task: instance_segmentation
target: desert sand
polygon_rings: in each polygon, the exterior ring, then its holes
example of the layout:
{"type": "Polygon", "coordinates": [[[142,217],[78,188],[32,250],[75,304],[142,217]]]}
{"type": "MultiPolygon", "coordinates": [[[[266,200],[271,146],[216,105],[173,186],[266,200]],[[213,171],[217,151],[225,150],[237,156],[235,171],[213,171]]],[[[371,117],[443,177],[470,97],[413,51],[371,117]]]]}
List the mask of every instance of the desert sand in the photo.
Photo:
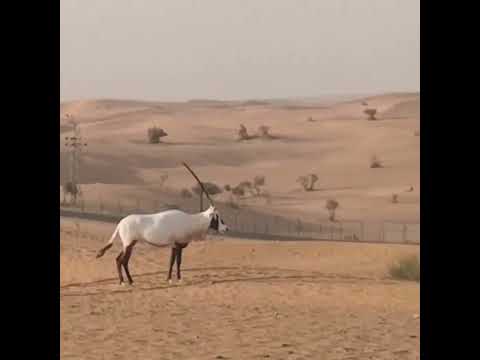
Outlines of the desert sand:
{"type": "MultiPolygon", "coordinates": [[[[157,203],[180,203],[179,190],[195,185],[194,180],[179,163],[186,161],[195,169],[203,181],[210,181],[222,186],[226,184],[234,185],[258,175],[266,176],[265,190],[271,195],[271,203],[262,198],[248,198],[239,201],[245,211],[250,207],[267,213],[306,218],[312,221],[322,221],[328,218],[325,201],[333,197],[341,203],[336,215],[339,220],[375,222],[386,221],[419,223],[420,175],[419,164],[420,137],[414,134],[420,128],[419,109],[419,94],[400,93],[360,98],[323,101],[317,100],[228,102],[201,100],[179,103],[173,103],[109,100],[74,101],[61,104],[61,153],[64,149],[63,138],[70,134],[66,115],[72,116],[80,125],[82,135],[89,143],[82,157],[80,180],[86,201],[113,207],[120,201],[124,207],[133,207],[137,201],[149,209],[154,209],[157,203]],[[279,138],[274,140],[235,141],[240,124],[244,124],[250,133],[255,133],[260,125],[269,126],[271,134],[279,138]],[[147,144],[146,130],[153,125],[163,128],[168,134],[161,144],[147,144]],[[315,173],[319,176],[315,191],[305,192],[296,181],[298,176],[315,173]],[[367,108],[377,108],[379,121],[368,121],[363,111],[367,108]],[[370,159],[374,154],[383,161],[384,168],[370,169],[370,159]],[[162,174],[168,174],[169,178],[161,189],[159,181],[162,174]],[[390,198],[394,192],[399,195],[399,202],[393,205],[390,198]],[[406,192],[412,185],[414,190],[406,192]],[[306,121],[310,117],[315,121],[306,121]]],[[[68,177],[68,165],[65,154],[61,154],[61,182],[68,177]]],[[[225,201],[229,194],[220,194],[217,201],[225,201]]]]}
{"type": "Polygon", "coordinates": [[[169,251],[141,244],[136,246],[130,265],[135,283],[133,287],[118,285],[114,260],[120,249],[118,241],[102,259],[95,259],[95,254],[112,233],[115,225],[61,218],[61,291],[61,359],[370,359],[419,359],[419,283],[394,280],[388,276],[388,266],[401,256],[418,254],[419,246],[288,241],[282,242],[226,239],[216,236],[205,241],[192,243],[185,250],[183,264],[183,283],[170,285],[165,281],[169,251]]]}
{"type": "MultiPolygon", "coordinates": [[[[120,247],[118,241],[102,259],[95,259],[95,254],[113,232],[114,224],[61,218],[61,358],[69,359],[419,359],[419,283],[391,279],[388,274],[389,265],[405,256],[419,254],[419,247],[410,245],[293,241],[261,241],[257,239],[235,239],[212,236],[206,241],[193,243],[185,249],[183,261],[183,283],[170,285],[165,282],[169,250],[138,244],[129,264],[135,281],[134,287],[119,286],[114,261],[120,247]]],[[[387,94],[378,96],[322,100],[315,99],[287,101],[222,101],[200,100],[178,103],[107,100],[75,101],[61,104],[61,182],[68,178],[68,164],[62,140],[71,133],[66,114],[75,119],[88,146],[81,159],[80,180],[86,205],[102,203],[107,207],[141,207],[151,212],[165,204],[185,204],[178,192],[196,184],[180,163],[187,160],[203,181],[234,185],[264,174],[271,202],[259,197],[240,198],[238,212],[249,215],[254,211],[317,222],[328,221],[325,200],[334,198],[341,204],[336,214],[339,221],[419,223],[420,176],[419,165],[420,137],[414,134],[420,127],[418,94],[387,94]],[[235,141],[241,123],[254,135],[260,125],[268,125],[275,140],[235,141]],[[146,130],[155,124],[170,134],[155,145],[147,143],[146,130]],[[296,181],[298,175],[318,174],[315,191],[305,192],[296,181]],[[363,111],[366,107],[377,108],[378,120],[369,122],[363,111]],[[383,168],[370,169],[370,157],[376,154],[383,162],[383,168]],[[163,173],[169,176],[163,187],[159,183],[163,173]],[[398,193],[399,203],[391,203],[392,193],[398,193]]],[[[220,204],[228,200],[227,193],[215,197],[220,204]]]]}

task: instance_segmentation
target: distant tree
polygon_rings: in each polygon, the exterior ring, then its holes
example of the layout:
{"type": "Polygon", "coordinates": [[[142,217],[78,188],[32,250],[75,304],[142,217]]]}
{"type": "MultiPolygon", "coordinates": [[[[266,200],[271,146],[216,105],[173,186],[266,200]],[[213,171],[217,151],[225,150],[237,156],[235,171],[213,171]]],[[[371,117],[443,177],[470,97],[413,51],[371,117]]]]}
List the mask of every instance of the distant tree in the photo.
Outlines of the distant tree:
{"type": "Polygon", "coordinates": [[[318,176],[315,174],[308,174],[310,175],[302,176],[298,177],[296,181],[298,183],[303,187],[305,191],[313,191],[315,182],[318,180],[318,176]]]}
{"type": "Polygon", "coordinates": [[[369,120],[377,120],[375,116],[377,112],[377,110],[372,108],[367,108],[369,109],[364,110],[364,113],[369,116],[368,119],[369,120]]]}
{"type": "Polygon", "coordinates": [[[166,174],[162,174],[160,178],[160,186],[162,189],[165,183],[168,179],[169,177],[168,173],[164,173],[166,174]]]}
{"type": "Polygon", "coordinates": [[[266,138],[268,139],[273,138],[272,137],[269,132],[270,131],[270,127],[264,125],[260,125],[258,129],[258,133],[259,137],[266,138]]]}
{"type": "Polygon", "coordinates": [[[155,126],[150,128],[147,131],[148,140],[150,144],[156,144],[160,143],[160,139],[163,137],[168,136],[168,134],[162,129],[155,126]]]}
{"type": "Polygon", "coordinates": [[[192,198],[193,196],[193,194],[187,189],[185,188],[181,190],[180,194],[182,198],[192,198]]]}
{"type": "MultiPolygon", "coordinates": [[[[219,194],[223,192],[222,188],[215,184],[210,182],[203,182],[202,184],[209,195],[213,196],[219,194]]],[[[196,184],[192,189],[192,190],[196,195],[200,196],[202,189],[201,189],[199,184],[196,184]]]]}
{"type": "Polygon", "coordinates": [[[67,195],[70,195],[70,198],[72,203],[76,203],[77,197],[79,193],[79,189],[77,185],[71,181],[67,181],[63,186],[63,202],[66,203],[66,199],[67,195]]]}
{"type": "Polygon", "coordinates": [[[391,201],[393,203],[398,203],[398,194],[392,194],[391,201]]]}
{"type": "Polygon", "coordinates": [[[382,168],[383,166],[383,165],[380,159],[375,155],[374,154],[371,158],[370,163],[370,168],[382,168]]]}
{"type": "Polygon", "coordinates": [[[246,128],[242,123],[240,126],[240,129],[238,131],[238,140],[240,141],[244,140],[248,140],[252,138],[251,137],[248,133],[248,132],[246,128]]]}
{"type": "Polygon", "coordinates": [[[256,192],[257,196],[260,195],[261,191],[261,187],[265,185],[265,176],[255,176],[253,183],[253,186],[256,192]]]}
{"type": "Polygon", "coordinates": [[[325,208],[328,210],[330,215],[329,218],[330,221],[335,221],[335,212],[339,205],[339,204],[336,200],[332,199],[330,199],[326,201],[326,203],[325,208]]]}

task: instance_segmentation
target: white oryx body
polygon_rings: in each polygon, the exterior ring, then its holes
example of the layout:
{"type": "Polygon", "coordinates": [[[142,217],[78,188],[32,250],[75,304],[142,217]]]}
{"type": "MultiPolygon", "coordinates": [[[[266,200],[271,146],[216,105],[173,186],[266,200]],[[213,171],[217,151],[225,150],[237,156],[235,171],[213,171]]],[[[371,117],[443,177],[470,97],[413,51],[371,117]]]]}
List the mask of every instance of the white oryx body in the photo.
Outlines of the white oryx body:
{"type": "Polygon", "coordinates": [[[120,283],[123,284],[123,276],[120,268],[123,266],[130,284],[134,283],[133,282],[128,266],[129,261],[133,248],[137,242],[144,242],[155,246],[164,247],[171,247],[172,251],[168,275],[168,280],[171,282],[172,268],[175,261],[177,264],[177,277],[180,281],[180,268],[183,249],[192,241],[205,239],[208,231],[210,228],[222,233],[228,231],[228,227],[224,223],[213,206],[211,206],[206,210],[196,214],[189,214],[179,210],[167,210],[159,213],[146,215],[130,215],[122,219],[118,224],[113,234],[107,243],[97,254],[97,258],[102,257],[107,250],[112,247],[114,241],[118,235],[122,243],[122,250],[116,259],[117,269],[119,277],[120,283]]]}
{"type": "MultiPolygon", "coordinates": [[[[152,245],[163,247],[172,247],[178,244],[186,244],[192,241],[205,239],[213,217],[216,215],[214,208],[212,207],[203,212],[195,214],[189,214],[179,210],[167,210],[159,213],[144,215],[138,215],[132,214],[122,219],[119,223],[109,242],[112,243],[117,235],[119,235],[124,249],[135,241],[148,243],[152,245]]],[[[221,228],[220,232],[223,232],[221,228]]]]}

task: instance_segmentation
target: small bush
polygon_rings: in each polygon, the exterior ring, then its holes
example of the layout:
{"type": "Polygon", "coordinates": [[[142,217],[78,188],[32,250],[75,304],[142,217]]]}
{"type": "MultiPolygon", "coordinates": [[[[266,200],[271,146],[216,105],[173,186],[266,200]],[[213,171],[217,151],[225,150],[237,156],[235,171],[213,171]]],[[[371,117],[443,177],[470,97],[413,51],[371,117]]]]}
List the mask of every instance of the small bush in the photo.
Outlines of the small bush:
{"type": "Polygon", "coordinates": [[[400,260],[396,263],[391,265],[389,269],[389,273],[391,277],[395,279],[416,281],[420,281],[420,262],[418,256],[414,256],[406,257],[400,260]]]}
{"type": "Polygon", "coordinates": [[[224,186],[224,190],[228,192],[230,192],[232,190],[231,186],[227,184],[227,185],[224,186]]]}
{"type": "Polygon", "coordinates": [[[160,143],[160,138],[168,135],[164,130],[155,126],[150,128],[147,131],[148,140],[150,144],[156,144],[160,143]]]}
{"type": "Polygon", "coordinates": [[[162,174],[160,178],[160,186],[162,189],[165,183],[168,179],[169,175],[166,173],[167,174],[162,174]]]}
{"type": "Polygon", "coordinates": [[[258,197],[261,193],[261,187],[265,185],[265,176],[255,176],[253,183],[253,186],[256,192],[256,194],[258,197]]]}
{"type": "Polygon", "coordinates": [[[329,220],[331,221],[335,221],[335,212],[339,205],[338,201],[337,201],[333,199],[330,199],[326,201],[325,209],[326,208],[329,212],[330,213],[329,220]]]}
{"type": "MultiPolygon", "coordinates": [[[[203,182],[202,184],[209,195],[213,196],[221,193],[224,191],[219,186],[213,183],[207,182],[203,182]]],[[[196,184],[192,189],[192,190],[196,195],[200,196],[202,189],[201,189],[199,184],[196,184]]]]}
{"type": "Polygon", "coordinates": [[[363,111],[367,116],[368,114],[368,120],[377,120],[377,118],[375,116],[377,112],[377,110],[373,108],[369,108],[363,111]]]}
{"type": "Polygon", "coordinates": [[[398,194],[392,194],[391,198],[391,202],[394,203],[398,203],[398,194]]]}
{"type": "Polygon", "coordinates": [[[237,186],[231,189],[232,193],[233,194],[238,197],[243,196],[245,195],[245,191],[243,187],[237,186]]]}
{"type": "Polygon", "coordinates": [[[298,177],[296,181],[297,182],[303,187],[305,191],[313,191],[315,182],[318,180],[318,176],[315,174],[308,174],[310,175],[302,176],[298,177]]]}
{"type": "Polygon", "coordinates": [[[272,137],[269,132],[270,131],[270,127],[264,125],[260,125],[258,129],[258,136],[262,138],[264,138],[271,139],[272,137]]]}
{"type": "Polygon", "coordinates": [[[252,138],[248,133],[247,129],[246,128],[242,123],[240,126],[240,128],[238,131],[238,140],[240,141],[245,140],[249,140],[252,138]]]}
{"type": "Polygon", "coordinates": [[[182,198],[192,198],[193,196],[193,194],[187,189],[185,188],[181,190],[180,194],[182,198]]]}
{"type": "Polygon", "coordinates": [[[230,196],[229,200],[226,203],[227,206],[233,209],[239,209],[240,207],[236,201],[234,200],[233,196],[230,196]]]}
{"type": "Polygon", "coordinates": [[[380,159],[375,155],[371,157],[370,164],[370,168],[382,168],[383,166],[383,165],[380,159]]]}

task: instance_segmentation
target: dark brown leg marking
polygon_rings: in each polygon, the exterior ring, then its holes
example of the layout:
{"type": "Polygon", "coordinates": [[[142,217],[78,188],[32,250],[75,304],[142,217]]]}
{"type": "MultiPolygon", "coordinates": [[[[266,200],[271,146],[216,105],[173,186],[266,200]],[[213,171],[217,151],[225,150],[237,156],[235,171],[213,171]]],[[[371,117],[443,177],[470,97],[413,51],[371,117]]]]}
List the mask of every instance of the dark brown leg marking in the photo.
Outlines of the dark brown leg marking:
{"type": "Polygon", "coordinates": [[[175,244],[177,251],[176,261],[177,267],[177,279],[180,280],[181,278],[181,271],[182,255],[183,249],[188,246],[188,243],[184,243],[186,244],[175,244]]]}
{"type": "Polygon", "coordinates": [[[123,257],[124,254],[122,250],[116,258],[116,262],[117,268],[120,284],[122,284],[124,281],[122,273],[122,269],[121,269],[123,257]]]}
{"type": "Polygon", "coordinates": [[[172,271],[174,263],[176,258],[177,250],[175,247],[172,247],[171,252],[170,262],[169,266],[169,270],[167,280],[171,280],[172,275],[172,271]]]}
{"type": "Polygon", "coordinates": [[[180,280],[181,278],[181,271],[182,253],[183,249],[184,248],[181,247],[177,248],[177,255],[176,259],[177,269],[177,279],[180,280]]]}
{"type": "Polygon", "coordinates": [[[133,249],[137,241],[133,241],[125,250],[125,254],[122,259],[122,264],[124,268],[126,274],[130,285],[133,284],[133,280],[130,274],[128,266],[133,249]]]}

